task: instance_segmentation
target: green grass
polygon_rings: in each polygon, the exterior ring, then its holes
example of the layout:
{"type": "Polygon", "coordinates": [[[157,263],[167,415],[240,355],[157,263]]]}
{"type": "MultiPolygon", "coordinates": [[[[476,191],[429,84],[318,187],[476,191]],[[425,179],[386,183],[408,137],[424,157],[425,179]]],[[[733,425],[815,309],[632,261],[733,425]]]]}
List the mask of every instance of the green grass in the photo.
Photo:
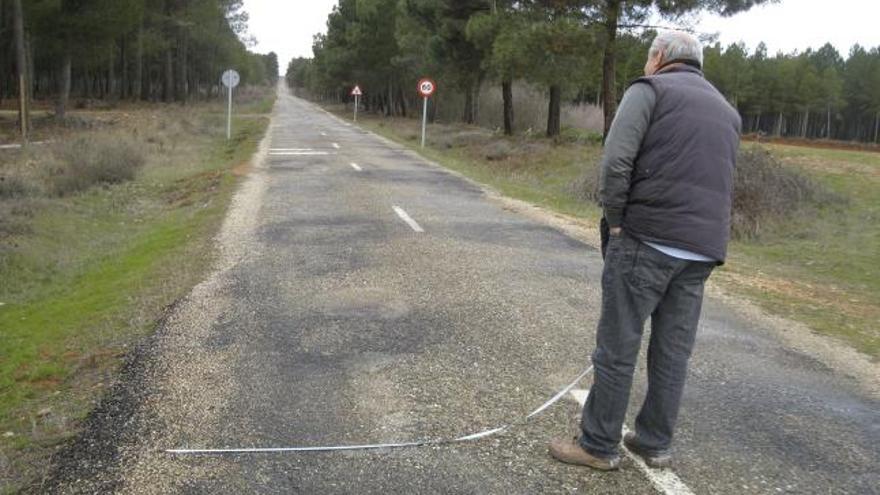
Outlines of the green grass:
{"type": "Polygon", "coordinates": [[[154,156],[135,181],[116,186],[98,188],[64,199],[47,198],[39,202],[30,221],[30,231],[11,239],[0,239],[0,333],[0,433],[11,432],[14,436],[0,436],[0,487],[10,487],[36,475],[51,446],[69,437],[117,368],[123,355],[139,338],[153,330],[165,307],[184,295],[202,279],[211,262],[211,245],[238,182],[231,169],[251,157],[268,123],[268,118],[244,117],[236,119],[234,140],[227,142],[210,107],[195,106],[185,110],[196,122],[190,132],[171,127],[164,136],[156,131],[154,156]],[[4,464],[11,466],[11,473],[3,472],[4,464]]]}
{"type": "Polygon", "coordinates": [[[747,294],[768,310],[804,322],[821,333],[837,337],[876,360],[880,355],[880,329],[876,326],[880,318],[880,246],[880,154],[872,152],[846,151],[778,145],[768,145],[772,152],[786,164],[801,170],[847,199],[847,203],[819,210],[807,218],[801,218],[778,228],[752,243],[738,242],[733,244],[734,261],[731,265],[735,287],[742,293],[747,294]]]}
{"type": "MultiPolygon", "coordinates": [[[[777,225],[755,240],[732,242],[729,261],[713,279],[722,286],[758,304],[769,312],[803,322],[815,331],[834,338],[864,353],[874,360],[880,358],[880,255],[880,153],[779,145],[766,145],[784,164],[796,168],[847,199],[845,204],[833,205],[777,225]]],[[[601,146],[591,138],[554,143],[542,138],[526,137],[506,138],[482,130],[482,138],[457,144],[454,137],[461,132],[477,132],[476,128],[458,125],[433,125],[429,127],[428,147],[422,151],[418,143],[418,122],[405,119],[383,119],[367,114],[358,121],[364,127],[416,150],[428,158],[512,197],[593,222],[601,216],[599,209],[575,190],[580,179],[594,173],[601,153],[601,146]],[[485,150],[500,140],[508,142],[514,151],[505,160],[487,160],[485,150]]],[[[344,118],[349,116],[338,108],[331,108],[344,118]]]]}

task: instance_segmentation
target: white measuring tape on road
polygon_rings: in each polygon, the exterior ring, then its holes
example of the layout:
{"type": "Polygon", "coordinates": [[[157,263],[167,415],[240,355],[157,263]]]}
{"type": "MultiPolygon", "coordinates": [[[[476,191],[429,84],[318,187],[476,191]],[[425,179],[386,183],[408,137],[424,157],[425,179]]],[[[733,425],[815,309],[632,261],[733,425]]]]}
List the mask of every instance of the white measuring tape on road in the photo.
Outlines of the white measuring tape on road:
{"type": "Polygon", "coordinates": [[[372,450],[444,445],[478,440],[501,433],[511,428],[522,425],[543,412],[557,402],[567,394],[584,378],[593,370],[592,364],[567,386],[547,401],[519,421],[503,425],[476,433],[466,435],[448,439],[422,440],[407,442],[378,444],[299,447],[235,448],[217,449],[168,449],[166,453],[178,455],[213,454],[245,454],[268,453],[294,453],[372,450]]]}

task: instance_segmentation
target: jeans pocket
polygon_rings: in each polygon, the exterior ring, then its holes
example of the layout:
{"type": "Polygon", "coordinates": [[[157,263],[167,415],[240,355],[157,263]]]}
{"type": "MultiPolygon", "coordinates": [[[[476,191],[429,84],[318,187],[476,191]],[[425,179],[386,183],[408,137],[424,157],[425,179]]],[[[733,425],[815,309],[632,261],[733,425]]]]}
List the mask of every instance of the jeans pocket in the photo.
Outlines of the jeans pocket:
{"type": "Polygon", "coordinates": [[[663,279],[666,265],[664,262],[662,253],[634,239],[634,251],[632,257],[632,262],[627,274],[627,279],[632,286],[641,288],[648,287],[655,285],[663,279]]]}

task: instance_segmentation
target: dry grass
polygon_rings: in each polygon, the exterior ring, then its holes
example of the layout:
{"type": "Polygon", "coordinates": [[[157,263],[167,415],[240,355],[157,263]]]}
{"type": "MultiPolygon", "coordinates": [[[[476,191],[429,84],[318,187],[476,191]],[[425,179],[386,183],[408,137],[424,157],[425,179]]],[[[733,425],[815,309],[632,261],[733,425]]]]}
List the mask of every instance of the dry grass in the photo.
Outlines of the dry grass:
{"type": "MultiPolygon", "coordinates": [[[[235,140],[226,142],[220,103],[187,106],[140,106],[77,114],[77,119],[99,121],[99,125],[45,123],[50,126],[38,130],[54,144],[0,152],[0,177],[14,177],[0,203],[0,334],[0,450],[0,494],[41,475],[55,446],[70,436],[114,375],[120,356],[138,339],[152,329],[163,308],[188,291],[202,277],[211,260],[210,247],[236,182],[231,168],[248,160],[269,119],[264,117],[237,118],[234,124],[235,140]],[[100,187],[88,187],[61,197],[53,187],[57,167],[90,175],[100,187]],[[104,164],[94,171],[94,163],[104,164]]],[[[265,100],[272,91],[263,91],[265,100]]]]}
{"type": "MultiPolygon", "coordinates": [[[[547,90],[529,85],[525,83],[518,82],[513,85],[514,115],[514,127],[516,132],[528,134],[542,134],[546,128],[548,112],[548,99],[547,90]]],[[[477,125],[496,131],[503,127],[503,103],[500,85],[491,85],[485,84],[480,93],[477,125]]],[[[561,123],[565,127],[587,131],[601,132],[603,127],[603,118],[601,108],[593,105],[583,105],[563,104],[562,109],[561,123]]],[[[453,91],[439,92],[435,100],[437,107],[437,119],[442,122],[455,122],[461,119],[464,106],[464,97],[453,91]]]]}
{"type": "Polygon", "coordinates": [[[767,149],[756,146],[748,146],[741,149],[738,160],[734,183],[735,193],[733,208],[732,231],[734,239],[757,239],[765,229],[777,226],[782,222],[814,213],[819,208],[834,205],[846,205],[846,199],[835,193],[829,188],[793,168],[783,166],[767,149]]]}
{"type": "Polygon", "coordinates": [[[64,196],[83,191],[97,185],[119,184],[134,179],[137,172],[145,164],[146,156],[144,148],[140,143],[126,135],[101,134],[79,137],[53,145],[54,162],[46,168],[52,193],[59,196],[64,196]]]}

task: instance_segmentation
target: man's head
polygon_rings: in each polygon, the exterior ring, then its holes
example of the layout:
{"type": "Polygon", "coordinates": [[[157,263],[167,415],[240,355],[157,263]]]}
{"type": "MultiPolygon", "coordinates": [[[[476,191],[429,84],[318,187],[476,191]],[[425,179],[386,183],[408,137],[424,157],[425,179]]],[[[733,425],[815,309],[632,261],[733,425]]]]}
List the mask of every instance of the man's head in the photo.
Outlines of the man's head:
{"type": "Polygon", "coordinates": [[[666,31],[658,34],[654,40],[649,51],[648,59],[644,69],[646,75],[653,75],[664,66],[676,61],[697,63],[702,68],[703,56],[702,45],[696,38],[687,33],[679,31],[666,31]]]}

